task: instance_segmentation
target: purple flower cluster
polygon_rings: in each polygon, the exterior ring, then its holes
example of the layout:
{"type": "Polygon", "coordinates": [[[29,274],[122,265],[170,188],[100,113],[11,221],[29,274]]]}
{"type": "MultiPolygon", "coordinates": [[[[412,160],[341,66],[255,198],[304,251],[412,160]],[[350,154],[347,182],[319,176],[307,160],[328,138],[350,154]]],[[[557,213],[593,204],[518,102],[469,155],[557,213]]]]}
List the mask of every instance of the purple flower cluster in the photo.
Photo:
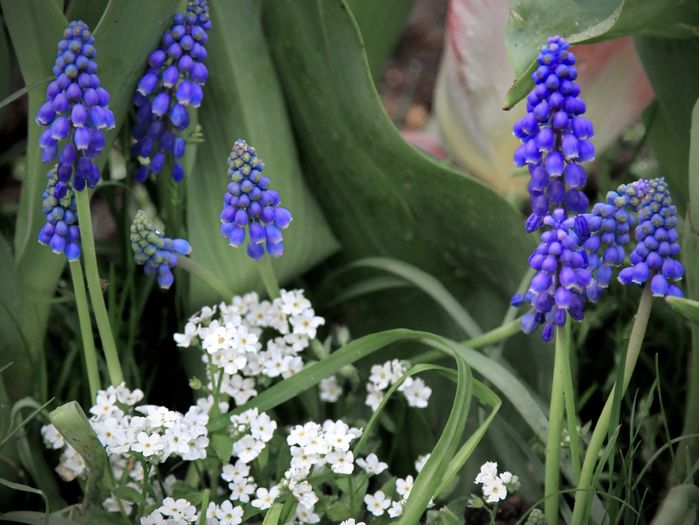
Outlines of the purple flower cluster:
{"type": "Polygon", "coordinates": [[[558,208],[544,218],[541,224],[547,228],[541,235],[539,244],[529,259],[529,265],[537,271],[531,282],[527,294],[513,296],[512,304],[518,306],[524,303],[532,305],[532,310],[523,317],[522,324],[524,333],[533,333],[540,325],[544,325],[542,335],[543,341],[550,341],[554,334],[554,326],[563,326],[568,316],[576,320],[582,320],[584,313],[585,291],[591,281],[591,274],[588,268],[588,258],[581,246],[589,234],[586,221],[582,217],[568,218],[564,209],[558,208]]]}
{"type": "Polygon", "coordinates": [[[282,229],[287,228],[292,219],[292,215],[287,209],[280,207],[280,197],[276,191],[269,189],[270,179],[262,175],[264,163],[256,154],[255,149],[247,144],[243,139],[237,139],[228,160],[228,172],[230,179],[224,199],[224,204],[220,215],[222,236],[234,247],[240,246],[246,240],[246,229],[249,234],[247,253],[253,259],[261,259],[266,251],[275,257],[283,255],[282,229]]]}
{"type": "Polygon", "coordinates": [[[589,201],[582,191],[588,175],[581,163],[593,160],[595,152],[591,139],[594,133],[592,123],[582,115],[586,110],[585,102],[579,97],[580,89],[576,83],[577,73],[575,66],[576,57],[569,49],[569,43],[562,37],[554,36],[542,47],[538,56],[538,69],[531,75],[536,85],[527,98],[527,114],[514,125],[513,134],[523,142],[514,155],[514,162],[519,167],[527,167],[530,174],[529,188],[532,212],[525,224],[526,232],[532,232],[539,228],[551,207],[561,207],[571,212],[580,213],[587,211],[589,201]]]}
{"type": "Polygon", "coordinates": [[[187,240],[166,238],[162,232],[156,229],[152,222],[148,219],[143,211],[139,210],[136,215],[131,226],[130,240],[136,263],[144,266],[145,273],[150,275],[157,274],[157,280],[160,287],[167,289],[173,284],[174,277],[170,269],[178,263],[178,256],[184,256],[191,253],[191,246],[187,240]]]}
{"type": "Polygon", "coordinates": [[[680,253],[679,237],[676,229],[678,222],[675,205],[673,205],[668,186],[664,178],[647,181],[648,190],[638,211],[638,224],[634,231],[636,246],[628,258],[633,266],[622,269],[617,279],[624,285],[635,284],[642,285],[649,280],[653,295],[663,297],[668,295],[682,297],[682,290],[674,283],[681,280],[684,274],[684,267],[676,258],[680,253]]]}
{"type": "Polygon", "coordinates": [[[635,215],[643,199],[648,192],[649,186],[648,181],[640,180],[627,185],[622,185],[615,191],[608,191],[605,202],[599,202],[594,205],[591,213],[585,216],[592,234],[585,244],[585,249],[589,257],[589,266],[592,273],[593,279],[587,289],[587,297],[590,302],[597,302],[611,281],[614,269],[622,264],[626,257],[626,246],[629,242],[631,229],[635,223],[635,215]]]}
{"type": "Polygon", "coordinates": [[[46,222],[38,234],[39,243],[49,246],[55,254],[64,254],[69,261],[78,260],[81,254],[80,235],[74,191],[69,183],[66,190],[61,197],[57,199],[55,190],[58,180],[56,169],[52,169],[47,175],[48,181],[47,187],[43,194],[42,209],[45,216],[46,222]]]}
{"type": "Polygon", "coordinates": [[[72,21],[64,32],[63,37],[59,42],[57,56],[53,69],[55,79],[47,86],[45,103],[41,106],[36,116],[36,123],[47,128],[40,137],[39,144],[42,150],[41,161],[52,164],[57,155],[56,182],[52,189],[57,200],[67,195],[69,187],[80,192],[87,186],[92,189],[99,180],[99,171],[94,161],[105,146],[104,130],[114,128],[114,115],[108,106],[110,97],[107,91],[100,85],[95,58],[94,38],[86,24],[80,21],[72,21]]]}
{"type": "Polygon", "coordinates": [[[174,16],[170,26],[161,39],[160,47],[148,56],[148,69],[140,80],[133,101],[136,111],[136,122],[133,129],[132,155],[138,158],[141,165],[136,173],[136,180],[143,183],[151,175],[157,175],[162,171],[167,160],[172,161],[171,174],[174,181],[180,182],[185,175],[180,160],[185,152],[185,139],[179,134],[188,127],[190,122],[189,107],[199,108],[203,98],[203,86],[209,76],[204,62],[208,55],[205,46],[208,39],[207,32],[211,27],[206,0],[188,0],[185,14],[179,13],[174,16]]]}

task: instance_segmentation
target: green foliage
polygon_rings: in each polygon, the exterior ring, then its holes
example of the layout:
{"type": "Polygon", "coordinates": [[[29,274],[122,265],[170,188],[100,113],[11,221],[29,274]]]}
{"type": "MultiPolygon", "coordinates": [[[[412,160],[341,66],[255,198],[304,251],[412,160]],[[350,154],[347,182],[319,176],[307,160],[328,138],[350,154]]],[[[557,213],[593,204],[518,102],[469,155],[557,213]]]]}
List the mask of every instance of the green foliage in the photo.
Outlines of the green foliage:
{"type": "MultiPolygon", "coordinates": [[[[259,3],[252,0],[238,2],[212,2],[210,7],[212,22],[208,51],[207,67],[213,72],[205,86],[205,101],[199,114],[199,122],[204,132],[204,143],[199,145],[195,164],[187,178],[187,228],[195,260],[222,279],[236,293],[262,288],[255,266],[243,249],[232,249],[218,233],[223,197],[228,179],[226,161],[235,140],[240,136],[256,147],[258,154],[265,162],[265,172],[271,179],[273,188],[279,191],[283,205],[293,212],[294,220],[285,234],[285,256],[274,262],[274,269],[282,283],[307,270],[337,249],[337,245],[303,179],[281,90],[259,22],[259,3]]],[[[218,299],[209,288],[194,279],[190,291],[190,306],[200,306],[218,299]]]]}
{"type": "Polygon", "coordinates": [[[515,0],[511,6],[506,35],[506,43],[510,60],[514,68],[516,80],[508,95],[504,104],[507,108],[511,107],[526,95],[533,83],[529,77],[536,66],[535,60],[538,50],[549,35],[562,35],[574,44],[592,42],[630,35],[669,38],[689,38],[695,36],[699,26],[699,5],[694,2],[687,2],[680,0],[659,0],[650,2],[643,0],[563,0],[547,0],[532,2],[525,0],[515,0]]]}
{"type": "Polygon", "coordinates": [[[286,38],[271,38],[270,44],[297,131],[298,141],[308,180],[335,234],[343,246],[343,255],[351,259],[372,255],[386,255],[409,263],[445,282],[456,275],[472,288],[487,287],[506,295],[516,288],[531,244],[522,236],[520,215],[500,196],[472,178],[427,158],[404,141],[384,111],[373,85],[356,24],[342,1],[323,2],[282,0],[266,4],[264,12],[265,27],[269,35],[285,34],[286,38]]]}

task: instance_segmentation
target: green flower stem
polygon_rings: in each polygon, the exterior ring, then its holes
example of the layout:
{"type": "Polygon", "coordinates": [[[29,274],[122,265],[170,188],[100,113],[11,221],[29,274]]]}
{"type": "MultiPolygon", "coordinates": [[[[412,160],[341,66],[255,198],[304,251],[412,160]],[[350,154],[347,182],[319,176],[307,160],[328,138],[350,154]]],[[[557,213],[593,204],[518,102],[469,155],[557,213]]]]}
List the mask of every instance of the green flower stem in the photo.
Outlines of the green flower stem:
{"type": "MultiPolygon", "coordinates": [[[[462,345],[472,349],[477,349],[485,347],[506,339],[520,332],[521,330],[521,316],[488,332],[474,338],[463,341],[462,345]]],[[[411,363],[415,364],[443,360],[449,358],[444,352],[433,350],[422,353],[413,358],[410,358],[411,363]]]]}
{"type": "Polygon", "coordinates": [[[97,393],[101,388],[97,361],[97,357],[92,330],[89,307],[82,268],[80,261],[69,261],[69,266],[71,273],[80,328],[89,387],[90,388],[91,402],[95,401],[97,393]]]}
{"type": "Polygon", "coordinates": [[[85,263],[85,270],[87,286],[105,357],[110,381],[113,386],[123,382],[123,374],[103,295],[98,269],[94,241],[88,191],[75,192],[76,197],[83,258],[85,263]]]}
{"type": "Polygon", "coordinates": [[[562,351],[565,353],[564,357],[563,384],[565,407],[570,445],[571,460],[575,482],[577,484],[580,478],[581,462],[581,451],[578,428],[578,422],[575,397],[575,392],[572,375],[571,358],[571,346],[572,342],[571,333],[571,323],[566,323],[564,330],[564,342],[562,351]]]}
{"type": "MultiPolygon", "coordinates": [[[[615,384],[608,397],[594,429],[589,445],[585,454],[579,483],[576,492],[572,520],[572,525],[580,525],[584,522],[591,499],[591,484],[600,451],[608,434],[616,388],[619,386],[615,384]]],[[[652,297],[649,281],[643,291],[628,343],[624,369],[623,382],[621,386],[621,397],[625,394],[635,367],[642,345],[652,306],[652,297]]]]}
{"type": "Polygon", "coordinates": [[[563,423],[564,407],[564,396],[565,370],[569,365],[569,357],[566,349],[568,344],[565,329],[557,327],[556,332],[555,356],[550,401],[549,422],[545,452],[545,498],[544,505],[545,515],[548,525],[557,525],[559,521],[559,491],[560,469],[561,435],[563,423]]]}
{"type": "Polygon", "coordinates": [[[280,296],[280,291],[278,282],[271,263],[271,257],[266,255],[256,263],[259,273],[270,300],[272,300],[280,296]]]}
{"type": "Polygon", "coordinates": [[[206,525],[207,521],[207,517],[206,515],[209,502],[210,494],[209,489],[202,490],[202,493],[200,512],[200,516],[198,521],[198,525],[206,525]]]}
{"type": "Polygon", "coordinates": [[[185,270],[205,283],[214,291],[218,293],[223,300],[230,300],[234,294],[227,284],[220,280],[207,269],[191,258],[190,257],[180,256],[178,259],[178,266],[185,270]]]}

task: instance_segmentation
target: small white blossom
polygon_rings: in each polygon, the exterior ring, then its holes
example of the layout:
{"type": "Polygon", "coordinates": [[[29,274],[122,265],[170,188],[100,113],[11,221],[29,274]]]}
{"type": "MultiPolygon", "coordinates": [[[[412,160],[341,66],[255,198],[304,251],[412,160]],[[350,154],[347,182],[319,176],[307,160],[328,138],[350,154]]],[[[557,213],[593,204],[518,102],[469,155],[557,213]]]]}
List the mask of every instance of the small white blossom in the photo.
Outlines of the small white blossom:
{"type": "Polygon", "coordinates": [[[370,475],[377,475],[381,473],[389,467],[386,463],[380,461],[376,454],[372,453],[365,458],[359,458],[356,460],[357,466],[358,465],[370,475]]]}
{"type": "Polygon", "coordinates": [[[396,483],[396,490],[403,500],[407,500],[412,489],[414,482],[413,476],[410,475],[405,478],[397,478],[396,483]]]}
{"type": "Polygon", "coordinates": [[[403,512],[403,505],[405,500],[400,500],[402,501],[393,501],[390,508],[388,510],[388,515],[393,518],[399,517],[403,512]]]}
{"type": "Polygon", "coordinates": [[[244,512],[242,507],[232,505],[231,501],[226,500],[216,509],[215,516],[218,520],[219,525],[238,525],[242,523],[243,515],[244,512]]]}
{"type": "Polygon", "coordinates": [[[257,489],[256,494],[257,498],[252,501],[252,506],[262,510],[269,509],[273,505],[274,501],[278,498],[279,494],[279,490],[276,486],[272,486],[269,490],[265,488],[261,487],[257,489]]]}
{"type": "Polygon", "coordinates": [[[485,501],[489,503],[496,503],[501,500],[505,499],[507,495],[507,490],[504,483],[498,478],[493,478],[483,484],[482,488],[483,496],[485,497],[485,501]]]}
{"type": "Polygon", "coordinates": [[[56,449],[60,449],[65,446],[65,442],[63,437],[53,424],[49,424],[41,426],[41,434],[45,444],[47,448],[56,449]]]}
{"type": "Polygon", "coordinates": [[[319,386],[319,396],[322,402],[334,403],[338,401],[342,394],[343,390],[338,381],[336,376],[332,375],[320,381],[319,386]]]}
{"type": "Polygon", "coordinates": [[[421,472],[430,456],[430,454],[427,454],[423,455],[419,455],[414,464],[416,471],[416,472],[420,473],[421,472]]]}
{"type": "Polygon", "coordinates": [[[165,446],[161,439],[160,435],[156,433],[148,434],[145,432],[140,432],[137,437],[137,441],[131,446],[131,450],[135,452],[140,452],[145,457],[149,457],[157,454],[163,450],[165,446]]]}
{"type": "Polygon", "coordinates": [[[375,516],[379,516],[383,515],[386,510],[391,506],[391,499],[387,498],[383,491],[378,490],[374,495],[369,494],[365,495],[364,500],[368,510],[371,514],[375,516]]]}

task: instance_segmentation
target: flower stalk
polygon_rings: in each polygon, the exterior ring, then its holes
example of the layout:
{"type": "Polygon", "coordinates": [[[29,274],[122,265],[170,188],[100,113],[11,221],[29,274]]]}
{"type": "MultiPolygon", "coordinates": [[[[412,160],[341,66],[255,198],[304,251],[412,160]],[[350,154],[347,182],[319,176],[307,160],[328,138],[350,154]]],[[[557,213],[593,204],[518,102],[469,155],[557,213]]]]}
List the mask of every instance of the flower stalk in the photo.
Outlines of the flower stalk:
{"type": "Polygon", "coordinates": [[[549,424],[545,452],[546,456],[545,469],[545,501],[544,505],[546,520],[549,525],[554,525],[558,524],[559,504],[559,495],[561,437],[564,412],[564,387],[566,371],[569,367],[568,344],[569,335],[563,327],[557,327],[556,334],[555,354],[549,414],[549,424]]]}
{"type": "Polygon", "coordinates": [[[280,289],[271,261],[270,257],[262,257],[257,263],[257,267],[269,299],[272,300],[280,296],[280,289]]]}
{"type": "Polygon", "coordinates": [[[96,399],[97,393],[101,388],[97,362],[97,357],[93,335],[89,310],[89,305],[86,292],[83,272],[81,264],[79,260],[69,262],[75,297],[76,309],[77,309],[83,347],[83,351],[90,392],[90,398],[93,403],[96,399]]]}
{"type": "Polygon", "coordinates": [[[82,246],[82,253],[85,263],[85,271],[88,290],[105,356],[109,378],[111,385],[117,385],[124,381],[123,374],[106,306],[104,300],[97,264],[90,210],[89,197],[86,191],[76,192],[76,197],[82,246]]]}
{"type": "Polygon", "coordinates": [[[598,458],[608,432],[611,419],[616,390],[621,386],[621,397],[625,394],[638,359],[644,338],[652,306],[652,297],[651,286],[648,281],[643,290],[635,319],[629,339],[624,367],[622,385],[615,384],[610,393],[596,424],[585,455],[575,497],[575,503],[573,511],[572,525],[579,525],[585,522],[591,500],[591,484],[598,458]]]}

